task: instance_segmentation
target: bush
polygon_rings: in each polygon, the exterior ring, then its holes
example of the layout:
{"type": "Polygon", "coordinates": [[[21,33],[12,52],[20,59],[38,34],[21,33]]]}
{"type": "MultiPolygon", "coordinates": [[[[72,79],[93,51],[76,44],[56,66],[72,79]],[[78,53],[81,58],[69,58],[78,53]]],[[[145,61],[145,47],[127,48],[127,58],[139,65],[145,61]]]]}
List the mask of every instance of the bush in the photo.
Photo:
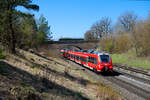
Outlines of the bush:
{"type": "Polygon", "coordinates": [[[120,35],[115,39],[114,44],[114,48],[113,52],[116,53],[122,53],[127,52],[130,48],[131,50],[132,45],[131,36],[130,34],[125,33],[120,35]]]}
{"type": "Polygon", "coordinates": [[[101,49],[106,51],[110,53],[122,53],[127,51],[132,47],[131,36],[131,35],[123,33],[124,34],[117,34],[116,36],[106,37],[102,39],[101,38],[100,45],[101,49]]]}
{"type": "Polygon", "coordinates": [[[136,49],[136,52],[137,56],[149,56],[150,54],[150,19],[147,19],[149,20],[145,20],[144,22],[139,22],[136,26],[135,31],[133,35],[133,39],[134,45],[136,49]]]}
{"type": "Polygon", "coordinates": [[[100,48],[105,51],[112,53],[113,52],[114,44],[114,39],[110,37],[106,37],[100,40],[100,48]]]}

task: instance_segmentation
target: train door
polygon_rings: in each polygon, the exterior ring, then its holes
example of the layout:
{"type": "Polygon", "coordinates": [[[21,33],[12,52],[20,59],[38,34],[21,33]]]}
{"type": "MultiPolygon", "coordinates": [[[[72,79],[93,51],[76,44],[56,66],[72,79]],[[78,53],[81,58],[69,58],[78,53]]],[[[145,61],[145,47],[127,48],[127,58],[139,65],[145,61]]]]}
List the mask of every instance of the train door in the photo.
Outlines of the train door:
{"type": "Polygon", "coordinates": [[[89,57],[88,61],[88,65],[91,69],[96,68],[97,64],[97,58],[95,57],[89,57]]]}
{"type": "Polygon", "coordinates": [[[85,60],[85,62],[86,64],[84,65],[88,67],[88,55],[85,60]]]}
{"type": "Polygon", "coordinates": [[[81,56],[83,65],[87,65],[87,57],[82,57],[81,56]]]}
{"type": "Polygon", "coordinates": [[[91,70],[93,67],[93,61],[92,57],[88,57],[88,65],[90,68],[91,70]]]}

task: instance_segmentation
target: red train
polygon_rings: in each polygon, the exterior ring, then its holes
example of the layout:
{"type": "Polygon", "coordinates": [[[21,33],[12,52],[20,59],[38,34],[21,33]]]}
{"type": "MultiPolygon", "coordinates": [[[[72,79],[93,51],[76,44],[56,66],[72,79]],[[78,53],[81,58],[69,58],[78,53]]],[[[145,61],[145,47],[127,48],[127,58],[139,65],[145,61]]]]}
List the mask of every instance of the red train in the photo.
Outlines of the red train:
{"type": "Polygon", "coordinates": [[[93,70],[97,72],[108,72],[113,70],[112,60],[109,54],[103,51],[96,51],[90,50],[86,51],[82,50],[73,50],[65,49],[61,49],[60,52],[62,56],[76,62],[77,63],[78,63],[93,70]]]}

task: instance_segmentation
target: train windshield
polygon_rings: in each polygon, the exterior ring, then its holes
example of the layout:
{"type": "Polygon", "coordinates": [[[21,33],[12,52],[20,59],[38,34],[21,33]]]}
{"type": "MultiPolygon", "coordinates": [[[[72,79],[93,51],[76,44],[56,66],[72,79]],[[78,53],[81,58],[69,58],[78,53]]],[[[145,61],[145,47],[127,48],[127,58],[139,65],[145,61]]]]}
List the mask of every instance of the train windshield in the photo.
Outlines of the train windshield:
{"type": "Polygon", "coordinates": [[[101,61],[105,63],[109,62],[109,55],[100,55],[100,57],[101,61]]]}

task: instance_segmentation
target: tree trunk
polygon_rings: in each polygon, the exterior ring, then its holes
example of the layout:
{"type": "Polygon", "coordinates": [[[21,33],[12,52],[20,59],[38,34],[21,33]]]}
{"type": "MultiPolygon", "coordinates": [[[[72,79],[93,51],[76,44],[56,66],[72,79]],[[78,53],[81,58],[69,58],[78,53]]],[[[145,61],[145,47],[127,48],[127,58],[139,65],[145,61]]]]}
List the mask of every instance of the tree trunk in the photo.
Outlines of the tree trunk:
{"type": "Polygon", "coordinates": [[[10,39],[10,52],[14,54],[16,53],[15,47],[16,47],[15,33],[13,29],[12,20],[12,14],[11,13],[13,12],[9,12],[9,20],[10,34],[11,38],[10,39]]]}

